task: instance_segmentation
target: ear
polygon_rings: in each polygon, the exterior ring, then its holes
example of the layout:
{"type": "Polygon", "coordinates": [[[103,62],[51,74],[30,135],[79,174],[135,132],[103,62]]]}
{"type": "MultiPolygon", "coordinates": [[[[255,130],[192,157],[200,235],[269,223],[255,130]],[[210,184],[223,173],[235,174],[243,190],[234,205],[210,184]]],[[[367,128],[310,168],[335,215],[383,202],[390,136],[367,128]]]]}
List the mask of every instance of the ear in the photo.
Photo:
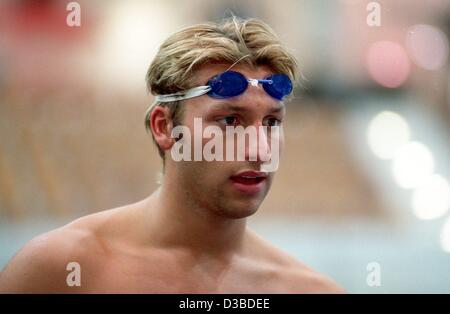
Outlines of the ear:
{"type": "Polygon", "coordinates": [[[173,128],[173,122],[169,114],[169,108],[165,107],[157,106],[152,110],[149,121],[152,132],[155,140],[159,147],[164,151],[171,149],[171,148],[174,143],[174,139],[170,136],[173,128]]]}

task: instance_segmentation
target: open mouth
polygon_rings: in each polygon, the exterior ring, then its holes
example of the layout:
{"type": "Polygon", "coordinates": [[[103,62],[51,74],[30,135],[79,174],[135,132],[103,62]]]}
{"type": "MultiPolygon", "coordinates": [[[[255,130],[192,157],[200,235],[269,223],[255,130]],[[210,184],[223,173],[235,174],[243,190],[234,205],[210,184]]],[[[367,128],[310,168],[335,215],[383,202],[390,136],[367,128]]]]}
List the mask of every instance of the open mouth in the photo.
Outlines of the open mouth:
{"type": "Polygon", "coordinates": [[[248,185],[252,185],[257,184],[265,179],[264,177],[258,177],[242,176],[238,176],[236,177],[232,177],[231,180],[238,183],[248,185]]]}
{"type": "Polygon", "coordinates": [[[243,193],[248,195],[255,194],[261,191],[264,185],[264,182],[267,178],[267,173],[254,171],[245,171],[233,176],[230,178],[235,188],[239,191],[243,193]]]}

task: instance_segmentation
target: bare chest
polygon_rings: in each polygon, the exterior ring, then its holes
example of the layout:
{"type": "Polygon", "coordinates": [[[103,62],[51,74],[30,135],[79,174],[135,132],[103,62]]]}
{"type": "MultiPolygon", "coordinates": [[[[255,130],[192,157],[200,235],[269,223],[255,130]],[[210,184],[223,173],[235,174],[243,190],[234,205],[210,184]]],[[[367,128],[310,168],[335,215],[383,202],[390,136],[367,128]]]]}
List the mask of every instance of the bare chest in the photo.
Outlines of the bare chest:
{"type": "Polygon", "coordinates": [[[97,267],[92,267],[83,273],[83,290],[87,292],[108,293],[249,293],[268,293],[287,292],[277,271],[269,268],[259,267],[251,267],[247,264],[237,262],[232,265],[222,266],[212,266],[201,262],[183,263],[183,261],[171,258],[158,257],[147,259],[114,256],[109,258],[99,259],[97,267]]]}

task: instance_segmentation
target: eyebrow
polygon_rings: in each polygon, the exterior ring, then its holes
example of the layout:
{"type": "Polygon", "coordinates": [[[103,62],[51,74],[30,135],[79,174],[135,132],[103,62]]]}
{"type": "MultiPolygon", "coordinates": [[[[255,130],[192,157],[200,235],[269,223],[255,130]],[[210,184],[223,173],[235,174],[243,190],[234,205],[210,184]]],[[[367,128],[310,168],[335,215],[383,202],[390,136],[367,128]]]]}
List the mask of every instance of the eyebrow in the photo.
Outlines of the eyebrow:
{"type": "MultiPolygon", "coordinates": [[[[244,106],[239,106],[229,103],[221,103],[219,104],[214,106],[211,110],[228,110],[238,112],[244,112],[249,110],[249,108],[244,106]]],[[[270,112],[274,113],[281,112],[285,107],[284,102],[280,102],[275,106],[270,109],[270,112]]]]}

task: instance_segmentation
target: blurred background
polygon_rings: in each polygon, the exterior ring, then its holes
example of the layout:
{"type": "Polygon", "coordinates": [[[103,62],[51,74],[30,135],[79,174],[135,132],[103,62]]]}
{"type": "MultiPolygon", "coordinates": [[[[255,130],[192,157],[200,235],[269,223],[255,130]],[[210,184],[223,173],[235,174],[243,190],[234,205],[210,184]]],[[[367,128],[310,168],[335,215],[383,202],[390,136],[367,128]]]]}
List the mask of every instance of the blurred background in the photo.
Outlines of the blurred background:
{"type": "Polygon", "coordinates": [[[269,23],[300,62],[303,79],[294,99],[289,103],[286,126],[286,145],[273,187],[258,213],[249,219],[249,224],[262,235],[317,270],[333,278],[351,293],[450,293],[450,70],[449,61],[450,0],[410,0],[380,1],[352,0],[208,1],[204,0],[100,1],[79,1],[81,26],[67,25],[69,1],[0,0],[0,269],[31,238],[83,215],[135,202],[148,196],[156,187],[161,164],[157,151],[144,127],[144,112],[153,99],[146,91],[144,75],[159,46],[167,36],[183,27],[206,21],[217,21],[233,13],[241,17],[258,17],[269,23]]]}

